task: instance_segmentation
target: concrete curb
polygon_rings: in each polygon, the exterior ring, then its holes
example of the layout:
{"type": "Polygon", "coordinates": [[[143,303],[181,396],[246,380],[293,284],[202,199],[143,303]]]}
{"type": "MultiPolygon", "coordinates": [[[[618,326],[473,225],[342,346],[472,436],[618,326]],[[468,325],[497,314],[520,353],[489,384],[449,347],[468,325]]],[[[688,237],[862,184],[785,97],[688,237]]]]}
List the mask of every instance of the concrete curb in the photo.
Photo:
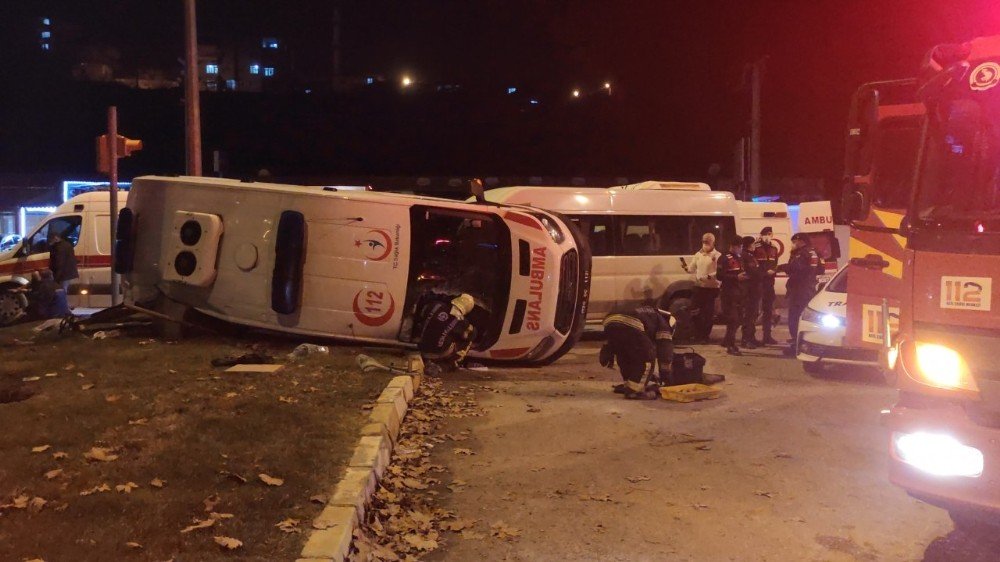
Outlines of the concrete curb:
{"type": "Polygon", "coordinates": [[[348,557],[354,531],[363,520],[368,503],[388,465],[399,436],[400,428],[411,401],[422,380],[422,374],[395,376],[383,390],[369,416],[369,422],[362,427],[359,439],[344,475],[332,492],[325,508],[313,522],[313,527],[297,562],[342,562],[348,557]]]}

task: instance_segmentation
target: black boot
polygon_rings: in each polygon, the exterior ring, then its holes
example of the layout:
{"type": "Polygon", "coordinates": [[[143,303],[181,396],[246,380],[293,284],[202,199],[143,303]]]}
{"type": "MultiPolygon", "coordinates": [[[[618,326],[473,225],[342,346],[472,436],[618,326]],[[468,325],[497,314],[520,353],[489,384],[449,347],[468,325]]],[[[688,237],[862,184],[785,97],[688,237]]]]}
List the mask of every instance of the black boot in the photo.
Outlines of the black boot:
{"type": "Polygon", "coordinates": [[[739,348],[734,345],[729,345],[731,346],[727,346],[726,351],[729,355],[740,356],[742,356],[742,353],[739,348]]]}

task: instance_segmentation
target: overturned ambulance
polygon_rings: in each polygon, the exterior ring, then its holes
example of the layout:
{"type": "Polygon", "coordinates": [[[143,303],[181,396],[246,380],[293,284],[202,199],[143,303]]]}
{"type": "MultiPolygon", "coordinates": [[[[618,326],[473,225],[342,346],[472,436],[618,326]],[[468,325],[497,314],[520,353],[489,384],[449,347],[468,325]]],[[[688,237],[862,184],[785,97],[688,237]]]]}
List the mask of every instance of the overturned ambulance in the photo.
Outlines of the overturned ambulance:
{"type": "Polygon", "coordinates": [[[126,277],[128,301],[145,306],[181,305],[231,323],[297,334],[397,346],[413,346],[421,330],[419,312],[428,300],[468,293],[477,303],[469,318],[477,328],[472,357],[537,364],[552,362],[573,346],[582,332],[588,304],[591,256],[588,245],[573,224],[554,213],[532,208],[375,192],[343,191],[328,187],[308,187],[191,177],[145,177],[134,180],[127,207],[120,212],[115,269],[126,277]]]}

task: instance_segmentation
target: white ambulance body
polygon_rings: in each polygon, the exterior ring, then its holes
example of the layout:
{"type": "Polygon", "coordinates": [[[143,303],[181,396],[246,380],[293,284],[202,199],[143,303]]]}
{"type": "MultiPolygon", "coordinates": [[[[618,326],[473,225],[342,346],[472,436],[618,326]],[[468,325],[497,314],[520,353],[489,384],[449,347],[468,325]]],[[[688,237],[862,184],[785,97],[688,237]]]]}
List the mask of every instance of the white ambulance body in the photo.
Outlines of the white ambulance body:
{"type": "Polygon", "coordinates": [[[827,283],[838,270],[841,264],[841,250],[833,220],[832,209],[830,201],[811,201],[798,204],[796,223],[796,232],[802,232],[807,234],[813,247],[824,261],[826,273],[818,277],[819,282],[827,283]]]}
{"type": "Polygon", "coordinates": [[[572,347],[582,332],[589,288],[590,258],[586,244],[575,227],[544,211],[377,192],[243,182],[211,178],[142,177],[133,181],[128,206],[120,215],[117,270],[127,275],[129,301],[151,305],[165,299],[232,323],[292,333],[390,345],[413,345],[419,334],[417,312],[429,299],[471,293],[477,304],[472,320],[480,331],[472,356],[542,364],[553,360],[572,347]]]}
{"type": "Polygon", "coordinates": [[[680,258],[688,259],[699,249],[702,235],[707,232],[714,232],[721,247],[736,234],[737,205],[732,193],[713,191],[705,184],[673,182],[645,182],[641,184],[608,188],[518,186],[492,189],[486,192],[487,200],[499,203],[525,205],[560,213],[578,225],[584,236],[588,238],[593,257],[592,284],[588,322],[597,323],[611,310],[644,302],[655,302],[668,307],[678,319],[682,331],[689,322],[694,279],[683,267],[680,258]]]}
{"type": "MultiPolygon", "coordinates": [[[[751,236],[756,239],[760,237],[761,230],[769,225],[773,231],[772,243],[778,248],[778,265],[787,264],[791,248],[791,237],[794,232],[792,228],[792,223],[787,204],[780,202],[755,202],[737,201],[737,207],[739,215],[737,225],[739,236],[751,236]]],[[[775,294],[780,297],[786,295],[787,273],[780,272],[775,275],[775,294]]]]}
{"type": "MultiPolygon", "coordinates": [[[[60,232],[73,244],[80,278],[71,282],[67,295],[70,306],[91,308],[106,307],[111,305],[111,276],[110,197],[108,191],[95,191],[73,197],[58,207],[24,238],[20,244],[0,254],[0,326],[17,318],[28,304],[25,295],[10,290],[26,286],[30,281],[32,272],[49,269],[49,250],[47,240],[50,232],[60,232]]],[[[118,194],[119,205],[126,205],[128,194],[123,191],[118,194]]]]}

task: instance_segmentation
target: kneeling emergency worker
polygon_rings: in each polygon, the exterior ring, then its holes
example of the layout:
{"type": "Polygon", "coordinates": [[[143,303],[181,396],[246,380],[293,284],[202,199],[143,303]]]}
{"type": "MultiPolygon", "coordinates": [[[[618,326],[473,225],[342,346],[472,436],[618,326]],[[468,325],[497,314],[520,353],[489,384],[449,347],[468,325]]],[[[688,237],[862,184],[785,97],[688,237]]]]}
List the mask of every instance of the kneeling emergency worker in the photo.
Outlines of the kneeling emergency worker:
{"type": "Polygon", "coordinates": [[[603,322],[604,331],[607,341],[600,350],[599,359],[602,366],[613,369],[616,358],[624,382],[616,387],[614,392],[624,394],[625,399],[658,399],[660,383],[669,379],[673,354],[673,332],[675,320],[669,312],[650,305],[642,305],[627,313],[613,313],[606,316],[603,322]],[[651,373],[649,379],[644,383],[643,379],[647,372],[651,373]],[[657,375],[652,374],[654,366],[658,367],[657,375]]]}
{"type": "Polygon", "coordinates": [[[465,318],[475,306],[473,297],[464,293],[449,301],[437,300],[426,305],[420,313],[423,320],[423,328],[419,339],[418,348],[430,371],[437,369],[448,371],[458,368],[464,359],[473,342],[475,335],[475,327],[465,318]]]}

